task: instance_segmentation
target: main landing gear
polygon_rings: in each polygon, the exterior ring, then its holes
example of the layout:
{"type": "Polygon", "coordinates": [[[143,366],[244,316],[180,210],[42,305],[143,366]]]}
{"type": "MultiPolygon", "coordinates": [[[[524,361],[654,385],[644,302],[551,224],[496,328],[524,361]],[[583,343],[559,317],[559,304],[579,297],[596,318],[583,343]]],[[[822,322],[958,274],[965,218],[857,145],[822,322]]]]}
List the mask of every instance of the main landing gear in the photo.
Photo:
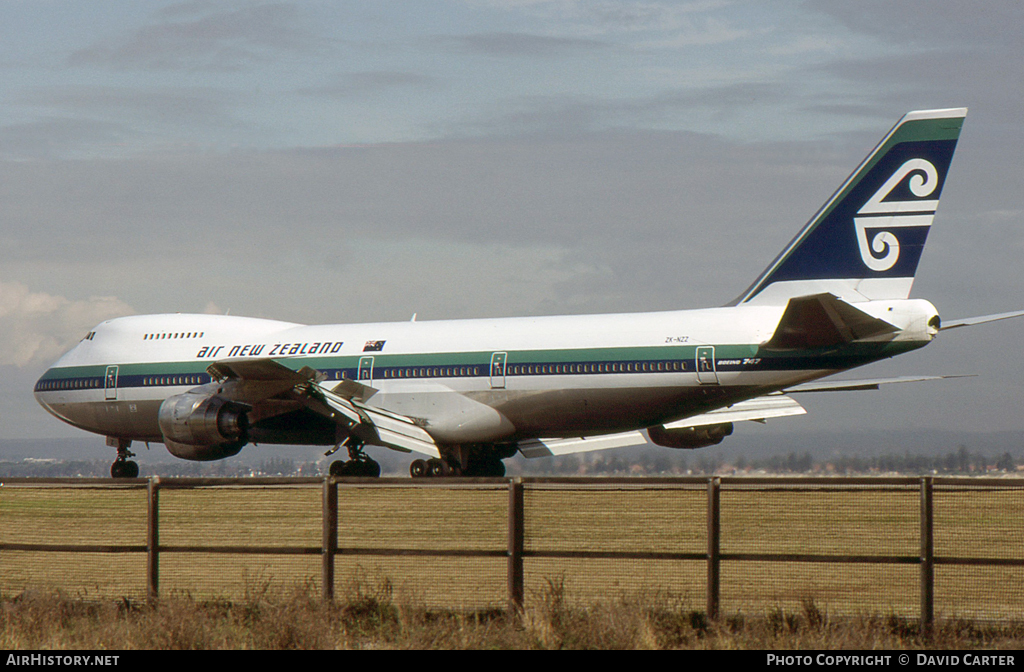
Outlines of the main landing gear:
{"type": "MultiPolygon", "coordinates": [[[[417,459],[410,464],[410,475],[415,478],[438,477],[479,477],[502,478],[506,472],[503,458],[512,457],[516,451],[515,444],[495,446],[489,444],[481,445],[446,446],[442,448],[443,458],[417,459]]],[[[349,460],[331,462],[329,469],[330,476],[376,478],[380,476],[381,470],[380,465],[364,453],[362,440],[347,436],[325,455],[330,456],[343,447],[348,448],[349,460]]]]}
{"type": "Polygon", "coordinates": [[[478,477],[492,477],[499,478],[505,476],[505,466],[501,459],[495,455],[475,455],[471,453],[464,469],[459,464],[453,465],[444,459],[433,458],[428,460],[418,459],[413,461],[410,466],[410,473],[413,478],[432,477],[451,477],[455,476],[478,477]]]}
{"type": "Polygon", "coordinates": [[[117,448],[117,460],[112,464],[110,472],[112,478],[137,478],[139,474],[139,468],[138,463],[128,458],[136,456],[129,449],[131,444],[131,440],[107,437],[107,445],[117,448]]]}
{"type": "Polygon", "coordinates": [[[346,461],[335,460],[330,465],[329,470],[330,476],[350,476],[372,478],[380,477],[381,470],[380,465],[366,454],[363,450],[364,445],[348,437],[325,455],[331,455],[343,446],[347,447],[350,459],[346,461]]]}
{"type": "Polygon", "coordinates": [[[460,475],[461,470],[457,467],[453,468],[444,460],[436,458],[432,458],[428,460],[416,459],[410,465],[410,475],[415,478],[430,477],[438,477],[455,476],[460,475]]]}

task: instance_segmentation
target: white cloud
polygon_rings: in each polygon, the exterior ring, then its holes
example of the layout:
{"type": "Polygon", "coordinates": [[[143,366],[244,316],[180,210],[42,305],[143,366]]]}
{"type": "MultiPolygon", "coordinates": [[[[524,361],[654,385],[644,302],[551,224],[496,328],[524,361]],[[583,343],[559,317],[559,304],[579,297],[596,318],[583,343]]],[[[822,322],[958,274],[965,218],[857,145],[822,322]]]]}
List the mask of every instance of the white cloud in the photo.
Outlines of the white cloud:
{"type": "Polygon", "coordinates": [[[118,41],[98,41],[89,47],[77,50],[68,59],[70,66],[95,65],[119,68],[182,69],[229,72],[245,68],[253,63],[266,61],[272,53],[301,51],[308,48],[315,38],[299,24],[299,11],[297,7],[281,4],[268,4],[242,7],[225,11],[212,11],[216,8],[194,5],[199,14],[186,19],[169,19],[162,17],[155,22],[138,28],[118,41]]]}
{"type": "Polygon", "coordinates": [[[104,320],[134,312],[130,306],[115,297],[92,297],[86,300],[74,300],[41,292],[34,292],[20,282],[0,282],[0,365],[12,365],[20,367],[51,362],[68,349],[87,332],[89,328],[104,320]]]}

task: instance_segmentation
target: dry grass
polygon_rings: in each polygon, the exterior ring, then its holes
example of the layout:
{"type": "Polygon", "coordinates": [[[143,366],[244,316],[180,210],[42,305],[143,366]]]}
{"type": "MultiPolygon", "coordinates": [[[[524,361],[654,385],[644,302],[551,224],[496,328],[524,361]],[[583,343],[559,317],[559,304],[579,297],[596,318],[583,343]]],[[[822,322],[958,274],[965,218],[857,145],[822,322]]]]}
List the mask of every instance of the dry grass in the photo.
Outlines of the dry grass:
{"type": "Polygon", "coordinates": [[[155,607],[126,600],[98,602],[56,594],[26,593],[0,600],[0,649],[102,649],[107,650],[194,649],[754,649],[1019,649],[1024,643],[1024,623],[984,626],[965,621],[940,622],[931,641],[922,639],[914,621],[890,616],[832,617],[808,600],[794,613],[776,609],[757,615],[737,615],[711,623],[703,613],[658,597],[572,607],[561,584],[552,581],[521,615],[502,610],[460,612],[436,610],[393,600],[390,584],[385,581],[370,587],[355,585],[334,605],[325,604],[311,584],[278,593],[267,584],[251,584],[242,599],[197,601],[189,598],[164,599],[155,607]]]}
{"type": "MultiPolygon", "coordinates": [[[[857,489],[837,486],[799,489],[732,487],[721,492],[723,553],[794,553],[916,556],[919,552],[919,493],[916,487],[857,489]]],[[[700,554],[707,548],[706,488],[606,486],[581,489],[530,487],[524,501],[527,551],[672,551],[700,554]]],[[[411,484],[340,486],[338,494],[338,537],[341,548],[503,551],[507,544],[507,491],[504,487],[430,486],[411,484]]],[[[837,619],[880,613],[899,619],[920,614],[919,568],[913,564],[843,564],[748,561],[725,561],[721,573],[722,611],[768,619],[768,608],[800,617],[807,599],[837,619]]],[[[254,485],[160,491],[160,544],[170,546],[246,545],[320,547],[321,486],[254,485]]],[[[562,613],[606,623],[626,605],[640,605],[644,594],[674,595],[669,604],[705,605],[706,561],[643,560],[531,557],[524,562],[528,611],[515,632],[534,632],[544,647],[562,641],[542,617],[553,583],[561,586],[562,613]]],[[[372,556],[342,553],[335,558],[336,593],[343,602],[346,581],[374,586],[390,576],[387,600],[406,618],[417,612],[451,624],[458,614],[491,614],[505,603],[507,563],[503,557],[372,556]]],[[[95,486],[70,488],[24,485],[0,488],[0,543],[145,545],[146,491],[95,486]]],[[[320,555],[235,555],[190,551],[160,553],[159,589],[169,605],[243,604],[252,598],[253,585],[267,584],[261,593],[275,595],[273,605],[285,604],[286,586],[311,578],[309,590],[319,590],[320,555]]],[[[140,600],[146,596],[145,553],[17,551],[0,553],[0,594],[14,595],[26,590],[73,595],[84,604],[106,604],[101,600],[140,600]]],[[[1018,559],[1024,544],[1024,489],[970,490],[937,487],[935,547],[939,555],[1018,559]]],[[[937,566],[935,613],[943,618],[1014,619],[1024,612],[1024,567],[937,566]]],[[[647,616],[636,632],[649,634],[662,617],[647,616]]],[[[682,613],[681,606],[647,607],[647,614],[682,613]]],[[[491,616],[480,621],[492,629],[505,621],[491,616]]],[[[347,640],[331,639],[332,645],[347,646],[347,640]]]]}

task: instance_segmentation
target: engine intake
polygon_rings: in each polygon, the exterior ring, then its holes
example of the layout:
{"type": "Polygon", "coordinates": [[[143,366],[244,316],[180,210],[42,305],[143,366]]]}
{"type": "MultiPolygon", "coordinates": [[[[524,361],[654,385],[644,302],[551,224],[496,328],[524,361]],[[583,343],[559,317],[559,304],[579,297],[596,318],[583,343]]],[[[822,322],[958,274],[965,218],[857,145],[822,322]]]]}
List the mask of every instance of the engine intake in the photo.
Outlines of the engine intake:
{"type": "Polygon", "coordinates": [[[646,428],[651,441],[660,446],[681,449],[695,449],[718,444],[727,436],[733,433],[733,423],[725,423],[721,424],[673,429],[667,429],[663,426],[655,426],[646,428]]]}
{"type": "Polygon", "coordinates": [[[205,461],[221,459],[237,454],[248,441],[247,436],[248,425],[246,409],[242,406],[213,395],[188,392],[167,398],[161,405],[158,414],[158,423],[164,438],[164,443],[171,454],[182,459],[205,461]]]}

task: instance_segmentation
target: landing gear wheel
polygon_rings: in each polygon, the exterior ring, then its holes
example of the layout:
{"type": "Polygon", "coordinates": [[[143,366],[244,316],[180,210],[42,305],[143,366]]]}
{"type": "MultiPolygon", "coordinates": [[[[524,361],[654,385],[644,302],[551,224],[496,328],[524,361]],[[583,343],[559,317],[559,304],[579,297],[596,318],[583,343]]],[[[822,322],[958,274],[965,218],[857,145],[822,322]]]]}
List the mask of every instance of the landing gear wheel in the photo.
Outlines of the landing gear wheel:
{"type": "Polygon", "coordinates": [[[368,456],[363,450],[363,444],[348,437],[343,441],[325,454],[331,455],[343,446],[347,447],[350,459],[346,461],[334,461],[330,464],[329,471],[330,476],[350,476],[376,478],[380,476],[381,468],[379,464],[368,456]]]}
{"type": "Polygon", "coordinates": [[[139,466],[135,461],[129,460],[117,460],[112,464],[110,472],[112,478],[137,478],[139,474],[139,466]]]}
{"type": "Polygon", "coordinates": [[[381,470],[379,463],[371,459],[364,457],[364,459],[357,459],[345,461],[333,461],[328,469],[331,476],[352,476],[359,477],[376,478],[380,476],[381,470]]]}
{"type": "Polygon", "coordinates": [[[112,464],[110,472],[112,478],[137,478],[139,473],[139,468],[137,463],[129,459],[136,455],[129,450],[132,440],[112,437],[107,437],[107,445],[117,448],[117,460],[112,464]]]}
{"type": "Polygon", "coordinates": [[[432,458],[428,460],[418,459],[413,461],[410,465],[410,473],[413,478],[434,477],[445,477],[458,476],[462,475],[462,471],[457,466],[453,466],[444,459],[432,458]]]}
{"type": "Polygon", "coordinates": [[[446,462],[442,459],[432,458],[427,462],[428,474],[432,477],[443,477],[451,475],[451,470],[446,462]]]}

